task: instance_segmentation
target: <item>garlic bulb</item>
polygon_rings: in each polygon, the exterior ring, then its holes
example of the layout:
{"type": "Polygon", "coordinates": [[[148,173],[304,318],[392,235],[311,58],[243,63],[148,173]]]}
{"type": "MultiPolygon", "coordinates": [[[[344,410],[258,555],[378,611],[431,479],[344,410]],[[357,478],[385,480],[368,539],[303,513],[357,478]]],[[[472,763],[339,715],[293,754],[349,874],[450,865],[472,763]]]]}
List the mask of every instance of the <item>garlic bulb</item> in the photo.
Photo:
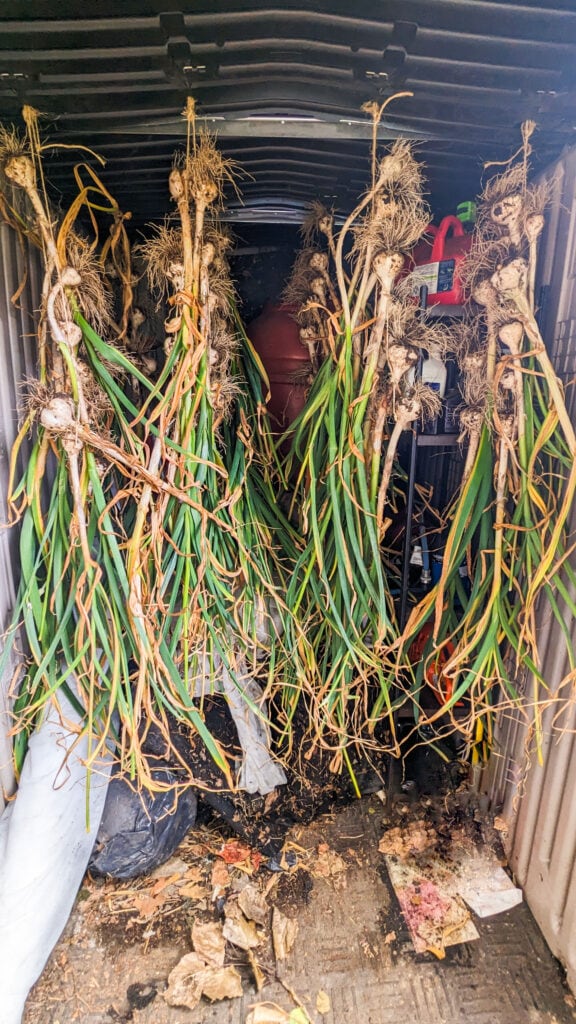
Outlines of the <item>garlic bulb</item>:
{"type": "Polygon", "coordinates": [[[528,267],[525,260],[519,257],[506,264],[497,270],[492,276],[490,280],[497,292],[503,295],[516,291],[525,292],[528,279],[528,267]]]}
{"type": "Polygon", "coordinates": [[[31,159],[27,155],[14,156],[5,164],[4,171],[6,177],[16,185],[28,191],[34,190],[36,185],[36,180],[34,166],[31,159]]]}
{"type": "Polygon", "coordinates": [[[61,272],[61,282],[64,287],[76,287],[80,285],[81,281],[81,276],[75,268],[67,265],[61,272]]]}
{"type": "Polygon", "coordinates": [[[493,222],[505,231],[509,236],[513,244],[517,246],[521,241],[521,230],[520,225],[523,201],[521,194],[512,194],[496,202],[492,207],[490,211],[490,216],[493,222]]]}
{"type": "Polygon", "coordinates": [[[544,216],[540,214],[534,214],[526,218],[524,225],[524,231],[529,243],[534,244],[543,230],[545,222],[544,216]]]}
{"type": "Polygon", "coordinates": [[[484,279],[476,284],[473,290],[472,295],[473,300],[480,305],[487,306],[496,301],[496,295],[494,287],[488,279],[484,279]]]}
{"type": "Polygon", "coordinates": [[[309,264],[310,268],[324,275],[328,270],[328,257],[327,253],[317,252],[310,257],[309,264]]]}
{"type": "Polygon", "coordinates": [[[49,431],[55,433],[61,433],[69,429],[75,425],[75,414],[74,405],[71,399],[66,396],[58,395],[60,396],[54,396],[42,410],[40,414],[40,423],[49,431]]]}
{"type": "Polygon", "coordinates": [[[519,352],[524,332],[523,325],[517,321],[513,321],[503,325],[499,330],[499,339],[514,355],[519,352]]]}
{"type": "Polygon", "coordinates": [[[184,290],[184,265],[180,262],[173,262],[169,264],[167,275],[173,286],[176,292],[184,290]]]}
{"type": "Polygon", "coordinates": [[[402,255],[398,253],[389,253],[391,254],[380,253],[374,257],[372,266],[374,271],[383,290],[390,292],[393,286],[395,279],[402,269],[404,264],[404,259],[402,255]]]}
{"type": "Polygon", "coordinates": [[[310,288],[312,294],[322,305],[326,305],[327,298],[326,293],[326,285],[324,279],[321,277],[316,277],[311,281],[310,288]]]}
{"type": "Polygon", "coordinates": [[[172,199],[177,201],[185,196],[185,189],[184,180],[181,172],[178,168],[174,168],[170,173],[169,178],[169,189],[172,199]]]}

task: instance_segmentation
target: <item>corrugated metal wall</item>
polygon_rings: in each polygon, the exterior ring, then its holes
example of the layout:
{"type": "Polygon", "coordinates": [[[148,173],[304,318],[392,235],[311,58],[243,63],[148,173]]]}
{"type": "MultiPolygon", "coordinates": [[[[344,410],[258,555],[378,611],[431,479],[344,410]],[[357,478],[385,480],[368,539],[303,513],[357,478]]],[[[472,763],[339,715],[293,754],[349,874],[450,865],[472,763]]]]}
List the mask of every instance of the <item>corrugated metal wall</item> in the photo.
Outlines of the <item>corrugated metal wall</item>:
{"type": "MultiPolygon", "coordinates": [[[[0,223],[0,525],[0,639],[10,619],[18,580],[18,531],[4,528],[7,519],[6,498],[8,479],[10,450],[18,428],[18,397],[20,384],[25,377],[35,375],[34,310],[38,307],[40,290],[38,259],[25,260],[14,231],[0,223]],[[25,265],[27,276],[26,284],[18,301],[14,304],[11,299],[24,277],[25,265]]],[[[11,792],[12,782],[10,743],[6,736],[9,726],[7,692],[11,675],[9,671],[0,682],[0,812],[4,804],[3,794],[11,792]]]]}
{"type": "MultiPolygon", "coordinates": [[[[505,843],[511,866],[530,906],[552,950],[567,966],[569,984],[576,990],[576,692],[572,684],[562,692],[572,699],[562,716],[558,716],[558,705],[552,701],[543,718],[544,737],[542,766],[532,750],[533,737],[519,716],[511,715],[498,728],[495,755],[491,761],[485,782],[494,810],[500,810],[509,827],[505,843]]],[[[576,150],[572,150],[559,162],[553,182],[554,195],[546,236],[543,241],[541,276],[543,287],[542,327],[559,375],[564,381],[572,418],[576,422],[576,188],[576,150]]],[[[544,670],[553,698],[569,669],[556,619],[542,617],[539,626],[544,670]]],[[[565,622],[571,623],[573,645],[576,650],[576,623],[565,606],[565,622]]],[[[575,509],[570,528],[576,532],[576,513],[575,509]]],[[[529,677],[526,681],[527,693],[531,692],[532,683],[529,677]]]]}

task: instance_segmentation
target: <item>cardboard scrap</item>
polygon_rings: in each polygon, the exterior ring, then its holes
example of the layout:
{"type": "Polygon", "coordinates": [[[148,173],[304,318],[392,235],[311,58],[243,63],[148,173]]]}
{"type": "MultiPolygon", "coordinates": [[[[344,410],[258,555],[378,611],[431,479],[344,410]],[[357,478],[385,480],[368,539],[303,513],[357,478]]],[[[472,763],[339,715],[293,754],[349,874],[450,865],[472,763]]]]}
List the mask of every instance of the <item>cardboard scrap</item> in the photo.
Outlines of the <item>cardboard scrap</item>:
{"type": "Polygon", "coordinates": [[[313,876],[320,877],[333,882],[336,888],[346,888],[346,879],[345,874],[347,870],[347,865],[343,858],[325,843],[320,843],[317,849],[317,856],[310,866],[310,871],[313,876]]]}
{"type": "Polygon", "coordinates": [[[425,873],[417,866],[386,856],[388,871],[416,952],[430,951],[440,957],[444,956],[444,947],[477,939],[479,935],[462,900],[457,896],[451,895],[442,884],[444,869],[434,872],[430,864],[426,865],[425,873]]]}
{"type": "Polygon", "coordinates": [[[465,904],[482,918],[511,908],[522,901],[522,893],[507,876],[495,854],[488,848],[480,849],[464,832],[452,831],[449,853],[444,852],[441,860],[435,852],[436,836],[432,828],[423,821],[415,821],[403,828],[389,829],[381,839],[379,849],[384,853],[390,877],[417,951],[429,949],[441,956],[445,946],[479,938],[465,904]]]}
{"type": "Polygon", "coordinates": [[[522,902],[523,898],[522,890],[516,887],[496,858],[487,851],[468,854],[458,861],[454,882],[454,887],[474,913],[483,918],[508,910],[522,902]]]}

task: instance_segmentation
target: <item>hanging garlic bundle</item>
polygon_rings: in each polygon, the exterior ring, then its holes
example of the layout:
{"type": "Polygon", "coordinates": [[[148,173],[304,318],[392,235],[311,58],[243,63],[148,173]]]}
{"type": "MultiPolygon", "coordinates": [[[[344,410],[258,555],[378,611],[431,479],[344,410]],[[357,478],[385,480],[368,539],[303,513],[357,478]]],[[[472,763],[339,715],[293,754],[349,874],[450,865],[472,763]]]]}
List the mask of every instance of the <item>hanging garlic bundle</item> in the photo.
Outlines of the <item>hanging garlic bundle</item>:
{"type": "MultiPolygon", "coordinates": [[[[41,381],[31,388],[31,411],[19,435],[12,462],[31,423],[36,421],[38,438],[21,484],[10,483],[10,503],[21,524],[22,583],[10,640],[22,618],[32,657],[15,702],[16,761],[19,768],[29,734],[45,704],[75,680],[71,696],[83,711],[82,729],[89,735],[88,771],[104,745],[114,744],[120,765],[142,784],[157,788],[146,749],[146,734],[152,725],[159,729],[169,752],[174,721],[190,726],[191,741],[199,737],[231,785],[266,791],[285,779],[281,769],[270,757],[263,686],[269,682],[265,652],[279,653],[284,605],[280,596],[284,566],[276,554],[266,473],[253,442],[257,415],[247,394],[240,394],[231,290],[225,256],[230,242],[210,215],[233,171],[208,137],[195,137],[193,105],[186,110],[189,132],[188,151],[169,176],[181,227],[162,226],[149,249],[157,281],[169,282],[171,311],[167,324],[167,358],[155,381],[146,376],[156,368],[122,352],[120,337],[136,345],[143,318],[127,305],[133,282],[122,214],[88,165],[82,165],[91,183],[81,189],[55,234],[35,181],[41,178],[40,147],[31,118],[27,145],[21,153],[14,133],[5,133],[1,150],[3,210],[12,211],[11,181],[24,189],[32,212],[24,221],[28,233],[42,242],[47,268],[41,336],[41,381]],[[223,689],[237,719],[244,755],[237,774],[203,720],[203,693],[223,689]],[[86,245],[73,231],[79,209],[96,201],[113,216],[111,235],[98,252],[98,238],[86,245]],[[122,325],[115,327],[103,298],[95,303],[96,269],[112,262],[123,292],[122,325]],[[46,461],[53,454],[57,457],[54,486],[46,492],[41,485],[46,461]],[[140,389],[141,409],[135,406],[125,380],[134,380],[140,389]],[[104,324],[111,334],[107,341],[97,334],[104,324]]],[[[22,222],[20,208],[10,219],[22,222]]]]}
{"type": "Polygon", "coordinates": [[[576,609],[567,586],[576,580],[567,560],[566,519],[576,491],[576,437],[565,406],[562,389],[551,364],[535,319],[534,290],[538,238],[542,230],[546,188],[528,184],[529,140],[535,125],[524,124],[521,159],[488,183],[481,198],[479,220],[465,274],[473,302],[473,315],[460,331],[454,347],[462,369],[464,401],[460,419],[469,444],[461,491],[453,508],[440,583],[413,611],[402,641],[407,647],[429,617],[434,619],[433,636],[426,658],[438,658],[438,648],[450,646],[444,670],[453,682],[452,696],[436,719],[465,697],[469,713],[454,724],[473,741],[480,718],[491,728],[493,709],[520,702],[524,671],[531,673],[534,689],[530,712],[538,745],[540,725],[539,685],[546,685],[536,627],[536,602],[542,615],[546,603],[565,635],[569,662],[574,665],[571,644],[559,603],[562,599],[573,615],[576,609]],[[471,594],[463,593],[457,570],[465,558],[471,578],[471,594]]]}
{"type": "Polygon", "coordinates": [[[329,351],[328,333],[326,320],[338,307],[333,283],[330,274],[330,255],[316,247],[307,246],[298,253],[289,278],[283,293],[283,303],[295,310],[294,314],[298,323],[301,343],[309,352],[309,370],[312,377],[317,373],[320,364],[329,351]]]}
{"type": "Polygon", "coordinates": [[[114,715],[130,706],[130,662],[139,649],[126,606],[129,588],[121,553],[123,526],[110,502],[111,467],[121,464],[126,475],[141,468],[142,443],[125,419],[117,418],[118,394],[123,395],[121,374],[133,368],[117,348],[96,342],[110,352],[103,374],[94,373],[92,340],[80,325],[85,314],[100,330],[117,331],[111,317],[109,295],[101,271],[107,253],[125,271],[117,252],[124,249],[123,216],[89,164],[79,164],[74,173],[80,190],[60,224],[47,203],[42,164],[44,145],[40,139],[37,113],[25,106],[26,139],[20,140],[16,132],[3,130],[0,141],[2,207],[10,222],[41,247],[45,266],[42,306],[38,328],[40,380],[28,383],[28,411],[12,452],[9,501],[14,521],[21,520],[21,583],[11,631],[2,656],[6,660],[22,621],[30,656],[15,694],[15,766],[20,770],[29,734],[49,701],[57,702],[62,687],[83,714],[82,730],[88,735],[88,769],[115,730],[114,715]],[[94,226],[93,206],[96,202],[100,213],[109,212],[114,224],[113,237],[97,258],[98,236],[89,242],[74,231],[79,212],[85,207],[94,226]],[[20,446],[32,426],[36,436],[22,481],[14,483],[20,446]],[[44,470],[51,468],[48,485],[44,470]]]}
{"type": "MultiPolygon", "coordinates": [[[[242,394],[237,355],[238,341],[234,321],[233,292],[226,255],[232,241],[216,223],[215,212],[226,182],[233,183],[234,167],[220,155],[210,135],[196,134],[194,106],[190,103],[185,112],[189,134],[187,151],[170,173],[169,188],[178,210],[179,227],[163,225],[141,250],[147,261],[152,285],[162,285],[172,311],[166,324],[168,360],[155,389],[155,406],[145,410],[147,423],[159,427],[149,462],[189,500],[149,490],[141,499],[127,548],[134,607],[144,609],[142,624],[148,638],[159,642],[162,663],[156,666],[157,682],[170,696],[170,706],[177,718],[187,718],[190,709],[199,709],[207,694],[223,693],[234,717],[244,754],[237,783],[251,791],[267,792],[286,779],[268,753],[266,706],[260,677],[266,685],[267,662],[261,656],[272,648],[279,654],[281,625],[285,610],[278,587],[284,573],[269,526],[270,514],[261,507],[267,482],[255,483],[252,463],[257,458],[254,422],[247,397],[242,394]]],[[[160,710],[146,708],[147,719],[154,717],[164,733],[169,727],[160,710]]],[[[221,766],[224,760],[214,741],[209,748],[221,766]]]]}
{"type": "MultiPolygon", "coordinates": [[[[305,240],[310,243],[320,231],[327,235],[329,254],[307,252],[298,259],[288,294],[303,299],[301,290],[316,288],[315,313],[322,318],[327,347],[310,354],[320,365],[305,408],[288,432],[294,443],[287,461],[287,477],[296,480],[291,509],[298,514],[307,543],[288,590],[287,602],[301,618],[308,646],[296,650],[289,712],[302,696],[311,712],[314,740],[333,750],[333,769],[349,763],[348,745],[374,742],[373,732],[380,717],[387,718],[391,731],[390,749],[397,751],[392,710],[397,694],[395,683],[396,670],[390,656],[397,634],[394,605],[382,555],[399,438],[416,420],[436,414],[438,401],[430,389],[411,381],[410,373],[427,343],[442,341],[440,332],[419,321],[415,304],[397,285],[410,250],[429,224],[429,212],[422,196],[422,173],[407,142],[399,141],[381,159],[374,153],[371,187],[334,236],[332,218],[316,203],[305,225],[305,240]],[[317,267],[331,276],[324,276],[324,293],[311,276],[317,267]],[[353,231],[352,268],[344,257],[353,231]],[[332,266],[337,286],[331,286],[332,266]]],[[[375,137],[384,106],[369,110],[374,119],[375,137]]]]}

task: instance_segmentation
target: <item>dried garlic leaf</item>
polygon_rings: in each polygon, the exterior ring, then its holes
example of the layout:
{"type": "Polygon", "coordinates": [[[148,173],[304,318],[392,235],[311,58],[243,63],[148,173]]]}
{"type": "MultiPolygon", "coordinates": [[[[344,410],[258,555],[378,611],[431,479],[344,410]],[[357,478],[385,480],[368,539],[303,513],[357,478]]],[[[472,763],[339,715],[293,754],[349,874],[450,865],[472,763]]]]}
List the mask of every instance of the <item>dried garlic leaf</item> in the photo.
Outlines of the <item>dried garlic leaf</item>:
{"type": "Polygon", "coordinates": [[[316,1008],[318,1012],[323,1015],[329,1013],[331,1009],[331,1002],[330,998],[327,993],[323,990],[319,990],[316,1000],[316,1008]]]}
{"type": "Polygon", "coordinates": [[[223,966],[225,957],[225,940],[222,931],[222,927],[219,922],[212,922],[204,924],[194,921],[192,928],[192,944],[195,952],[201,956],[208,965],[219,967],[223,966]]]}
{"type": "Polygon", "coordinates": [[[183,1006],[194,1010],[203,995],[213,1001],[242,997],[243,992],[240,975],[234,967],[207,966],[203,958],[195,952],[183,957],[170,974],[168,980],[168,988],[164,996],[166,1002],[172,1006],[183,1006]]]}
{"type": "Polygon", "coordinates": [[[240,892],[238,899],[238,904],[246,918],[250,919],[261,925],[265,925],[267,921],[270,907],[264,896],[256,885],[250,884],[240,892]]]}
{"type": "Polygon", "coordinates": [[[274,907],[272,918],[272,933],[274,952],[277,960],[281,960],[285,959],[292,948],[294,944],[298,930],[298,922],[285,916],[277,907],[274,907]]]}
{"type": "Polygon", "coordinates": [[[207,895],[207,891],[204,885],[197,883],[182,886],[178,888],[178,892],[179,896],[189,899],[197,900],[201,899],[207,895]]]}
{"type": "Polygon", "coordinates": [[[325,844],[318,845],[318,855],[311,867],[312,874],[317,877],[334,878],[347,870],[347,864],[341,856],[325,844]]]}
{"type": "Polygon", "coordinates": [[[290,1019],[289,1014],[276,1005],[271,1003],[261,1003],[253,1006],[251,1013],[247,1017],[245,1024],[289,1024],[290,1019]]]}
{"type": "Polygon", "coordinates": [[[260,944],[260,939],[257,933],[254,922],[246,919],[239,907],[233,906],[225,910],[226,918],[223,928],[223,934],[226,939],[234,945],[244,950],[248,950],[254,948],[260,944]]]}
{"type": "Polygon", "coordinates": [[[252,950],[248,950],[248,957],[257,991],[260,992],[266,981],[266,977],[259,964],[252,950]]]}
{"type": "Polygon", "coordinates": [[[227,967],[206,967],[199,976],[203,995],[212,1001],[239,998],[243,996],[241,977],[236,968],[229,966],[227,967]]]}
{"type": "Polygon", "coordinates": [[[222,894],[230,884],[230,877],[228,869],[225,863],[220,860],[216,860],[213,866],[211,878],[211,883],[213,891],[213,899],[222,894]]]}
{"type": "Polygon", "coordinates": [[[165,1001],[172,1006],[184,1006],[190,1009],[194,1009],[200,1001],[202,994],[202,985],[199,977],[205,968],[205,962],[195,953],[190,953],[183,957],[170,973],[168,980],[168,987],[164,995],[165,1001]]]}

